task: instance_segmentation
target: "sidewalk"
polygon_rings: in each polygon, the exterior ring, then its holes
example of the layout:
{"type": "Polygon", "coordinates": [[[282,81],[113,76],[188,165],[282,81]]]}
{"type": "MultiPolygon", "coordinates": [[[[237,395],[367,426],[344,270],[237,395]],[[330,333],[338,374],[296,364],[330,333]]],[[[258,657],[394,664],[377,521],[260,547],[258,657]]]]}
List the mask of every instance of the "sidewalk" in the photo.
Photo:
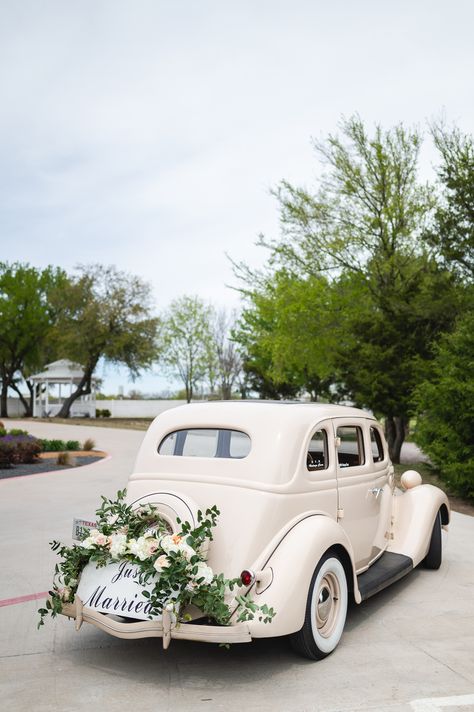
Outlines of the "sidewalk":
{"type": "Polygon", "coordinates": [[[94,512],[101,494],[111,496],[125,485],[144,432],[37,423],[27,424],[33,434],[96,440],[97,447],[109,452],[112,458],[80,469],[0,481],[0,602],[24,597],[24,601],[0,607],[0,692],[3,708],[13,712],[90,712],[91,708],[112,712],[124,712],[135,709],[177,712],[209,711],[290,712],[415,712],[442,709],[462,712],[474,709],[469,696],[474,694],[474,550],[474,519],[454,512],[449,537],[444,537],[444,561],[439,572],[420,569],[366,602],[350,609],[342,641],[335,653],[317,664],[294,656],[285,639],[262,640],[225,650],[213,645],[174,641],[165,653],[158,639],[122,641],[86,625],[76,634],[73,623],[62,617],[36,631],[38,601],[30,597],[49,588],[56,558],[47,545],[53,539],[69,541],[73,516],[89,517],[94,512]]]}

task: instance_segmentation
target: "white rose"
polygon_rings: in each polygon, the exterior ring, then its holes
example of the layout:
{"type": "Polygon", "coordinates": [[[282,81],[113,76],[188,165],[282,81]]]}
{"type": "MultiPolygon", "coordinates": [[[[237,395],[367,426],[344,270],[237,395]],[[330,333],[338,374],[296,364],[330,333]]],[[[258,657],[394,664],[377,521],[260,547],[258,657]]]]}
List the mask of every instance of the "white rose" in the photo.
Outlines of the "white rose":
{"type": "Polygon", "coordinates": [[[94,547],[95,543],[93,539],[89,536],[86,538],[81,542],[80,543],[81,546],[86,549],[90,549],[94,547]]]}
{"type": "Polygon", "coordinates": [[[125,534],[118,533],[111,535],[108,539],[109,549],[112,558],[119,558],[126,553],[127,549],[127,538],[125,534]]]}
{"type": "Polygon", "coordinates": [[[147,537],[142,536],[137,539],[131,539],[128,543],[128,548],[131,554],[143,561],[148,558],[155,553],[158,547],[158,543],[155,539],[147,537]]]}
{"type": "Polygon", "coordinates": [[[160,544],[163,550],[167,553],[178,552],[179,548],[179,544],[181,541],[181,537],[178,535],[165,535],[160,539],[160,544]]]}
{"type": "Polygon", "coordinates": [[[201,585],[206,584],[210,584],[214,577],[213,571],[208,565],[203,562],[198,562],[197,567],[197,573],[193,575],[193,579],[201,585]]]}
{"type": "Polygon", "coordinates": [[[196,554],[195,550],[187,544],[185,543],[180,543],[178,547],[178,552],[183,555],[184,558],[188,561],[196,554]]]}
{"type": "Polygon", "coordinates": [[[146,553],[144,550],[143,543],[144,541],[142,536],[137,539],[130,539],[128,543],[128,549],[131,554],[143,561],[146,557],[146,553]]]}
{"type": "Polygon", "coordinates": [[[184,538],[176,534],[174,535],[166,535],[160,539],[160,545],[166,553],[174,552],[182,554],[186,560],[190,560],[196,553],[194,549],[186,542],[184,538]]]}

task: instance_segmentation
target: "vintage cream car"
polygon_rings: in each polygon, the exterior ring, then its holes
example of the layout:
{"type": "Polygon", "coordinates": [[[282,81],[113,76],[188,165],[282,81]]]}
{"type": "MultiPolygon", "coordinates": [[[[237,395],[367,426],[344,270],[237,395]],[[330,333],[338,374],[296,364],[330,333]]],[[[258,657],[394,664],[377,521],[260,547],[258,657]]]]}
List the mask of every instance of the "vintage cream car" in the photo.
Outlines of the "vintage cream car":
{"type": "Polygon", "coordinates": [[[323,658],[335,649],[343,632],[349,599],[360,603],[402,577],[419,564],[434,570],[441,565],[441,528],[449,524],[450,512],[447,496],[437,487],[422,485],[420,476],[412,470],[402,477],[403,490],[397,488],[382,429],[374,417],[358,409],[334,405],[254,401],[196,403],[167,410],[155,419],[145,436],[127,487],[128,502],[137,506],[154,503],[173,530],[178,530],[177,518],[195,525],[198,510],[216,504],[221,512],[213,541],[208,550],[208,561],[213,570],[242,579],[255,602],[272,606],[278,613],[269,625],[257,620],[225,626],[208,625],[197,610],[191,611],[193,621],[177,624],[165,612],[160,620],[127,621],[84,606],[79,597],[62,612],[76,619],[77,628],[85,620],[120,638],[161,637],[166,648],[172,638],[224,643],[248,643],[254,638],[288,635],[296,652],[313,659],[323,658]]]}

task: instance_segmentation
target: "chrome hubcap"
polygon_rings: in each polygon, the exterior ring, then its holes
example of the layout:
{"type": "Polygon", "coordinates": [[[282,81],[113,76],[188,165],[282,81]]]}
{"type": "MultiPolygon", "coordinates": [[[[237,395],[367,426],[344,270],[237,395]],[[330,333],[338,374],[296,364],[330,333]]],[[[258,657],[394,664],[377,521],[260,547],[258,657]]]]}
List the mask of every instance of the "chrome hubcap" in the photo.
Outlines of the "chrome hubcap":
{"type": "Polygon", "coordinates": [[[328,572],[321,580],[317,594],[316,617],[318,632],[324,637],[329,637],[332,633],[337,620],[340,608],[340,587],[337,577],[332,572],[328,572]]]}

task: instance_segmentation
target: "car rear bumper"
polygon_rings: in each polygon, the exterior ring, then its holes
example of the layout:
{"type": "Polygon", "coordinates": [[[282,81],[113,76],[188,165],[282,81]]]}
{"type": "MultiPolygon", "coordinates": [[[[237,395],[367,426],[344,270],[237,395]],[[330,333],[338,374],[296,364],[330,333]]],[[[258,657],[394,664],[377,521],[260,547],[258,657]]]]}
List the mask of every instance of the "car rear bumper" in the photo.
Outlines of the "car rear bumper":
{"type": "Polygon", "coordinates": [[[189,623],[175,623],[169,613],[164,610],[162,620],[156,621],[145,621],[123,622],[114,617],[99,612],[84,606],[80,598],[76,596],[74,603],[64,603],[61,614],[76,620],[76,630],[79,630],[83,622],[89,623],[109,634],[119,638],[128,639],[133,639],[149,637],[163,638],[163,646],[166,650],[172,638],[223,644],[244,643],[251,642],[252,638],[247,624],[243,623],[227,626],[202,625],[189,623]]]}

